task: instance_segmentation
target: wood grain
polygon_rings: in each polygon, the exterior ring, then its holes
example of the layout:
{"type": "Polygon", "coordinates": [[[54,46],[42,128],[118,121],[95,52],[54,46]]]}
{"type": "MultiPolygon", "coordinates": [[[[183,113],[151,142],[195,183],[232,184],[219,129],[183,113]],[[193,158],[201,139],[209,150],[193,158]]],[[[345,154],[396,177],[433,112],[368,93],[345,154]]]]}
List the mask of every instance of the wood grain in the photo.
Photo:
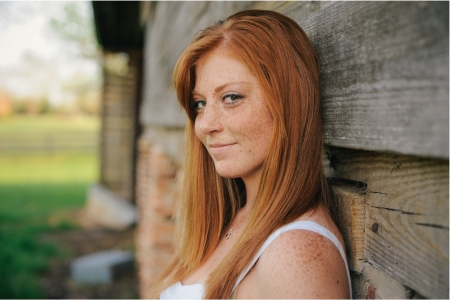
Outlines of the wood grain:
{"type": "Polygon", "coordinates": [[[363,264],[364,244],[365,222],[365,189],[362,189],[350,184],[336,181],[331,185],[337,209],[338,209],[339,222],[338,226],[344,238],[346,246],[349,269],[358,272],[362,271],[363,264]]]}
{"type": "Polygon", "coordinates": [[[310,37],[319,55],[321,66],[321,80],[323,101],[325,138],[327,144],[341,147],[392,152],[441,158],[449,158],[448,126],[449,122],[449,54],[448,50],[449,34],[448,2],[337,2],[321,4],[296,4],[307,7],[307,13],[299,13],[299,8],[280,5],[273,7],[295,19],[310,37]]]}
{"type": "MultiPolygon", "coordinates": [[[[428,298],[448,298],[449,294],[448,285],[449,281],[448,264],[448,228],[440,227],[420,221],[420,212],[410,212],[406,213],[389,207],[376,207],[369,204],[366,208],[367,215],[364,260],[378,269],[399,280],[403,284],[412,288],[428,298]],[[378,223],[378,231],[373,233],[370,229],[374,223],[378,223]]],[[[373,203],[377,201],[372,198],[373,203]]]]}
{"type": "Polygon", "coordinates": [[[417,157],[338,148],[330,147],[328,151],[329,162],[328,171],[329,176],[366,183],[368,192],[380,195],[376,198],[379,206],[400,210],[406,212],[420,211],[422,221],[439,226],[448,227],[448,184],[449,166],[447,160],[427,159],[417,157]]]}
{"type": "Polygon", "coordinates": [[[327,172],[330,176],[342,179],[365,183],[367,187],[367,194],[365,200],[365,214],[364,261],[370,264],[426,297],[433,298],[448,298],[449,292],[449,210],[448,161],[444,160],[416,158],[418,157],[335,148],[328,148],[328,168],[327,172]],[[374,232],[373,227],[376,222],[378,228],[374,232]]]}

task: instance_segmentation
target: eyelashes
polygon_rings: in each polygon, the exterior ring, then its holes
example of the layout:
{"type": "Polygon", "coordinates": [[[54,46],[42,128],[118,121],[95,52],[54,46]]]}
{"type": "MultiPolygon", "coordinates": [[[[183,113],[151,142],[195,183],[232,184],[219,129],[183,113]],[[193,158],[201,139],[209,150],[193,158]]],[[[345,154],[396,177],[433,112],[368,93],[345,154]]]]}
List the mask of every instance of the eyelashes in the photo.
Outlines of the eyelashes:
{"type": "MultiPolygon", "coordinates": [[[[227,93],[222,96],[222,103],[227,106],[236,104],[239,100],[244,98],[244,95],[237,93],[233,92],[231,93],[227,93]]],[[[191,109],[198,111],[206,106],[207,102],[207,101],[203,99],[199,99],[191,102],[189,105],[191,109]]]]}
{"type": "Polygon", "coordinates": [[[191,102],[189,105],[191,109],[198,111],[200,109],[204,108],[206,105],[206,101],[204,100],[198,100],[191,102]]]}
{"type": "Polygon", "coordinates": [[[243,98],[244,96],[240,94],[236,93],[227,93],[222,97],[222,101],[226,104],[232,104],[238,101],[238,100],[243,98]]]}

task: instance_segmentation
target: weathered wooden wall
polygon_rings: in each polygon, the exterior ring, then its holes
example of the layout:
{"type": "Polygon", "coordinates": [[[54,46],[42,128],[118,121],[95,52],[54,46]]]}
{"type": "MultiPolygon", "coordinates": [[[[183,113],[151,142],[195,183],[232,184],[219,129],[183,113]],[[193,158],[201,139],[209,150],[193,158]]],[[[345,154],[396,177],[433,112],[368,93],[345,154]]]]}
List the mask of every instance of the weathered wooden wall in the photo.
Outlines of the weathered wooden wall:
{"type": "Polygon", "coordinates": [[[210,23],[242,9],[253,8],[269,9],[283,13],[298,22],[310,37],[318,53],[321,64],[321,85],[323,100],[326,150],[325,154],[326,170],[333,187],[340,214],[340,226],[346,240],[355,298],[449,298],[448,223],[448,120],[449,105],[448,2],[300,2],[263,1],[259,2],[153,2],[146,4],[143,15],[147,16],[146,44],[144,62],[143,104],[140,111],[140,121],[145,129],[141,139],[140,172],[138,178],[159,178],[161,184],[144,180],[137,188],[140,213],[153,220],[139,223],[137,238],[141,278],[141,296],[145,297],[148,286],[155,274],[149,274],[150,270],[167,252],[166,241],[153,232],[161,225],[169,235],[167,224],[167,209],[160,211],[158,191],[163,193],[165,206],[173,200],[161,178],[172,179],[164,177],[164,168],[159,166],[150,177],[148,169],[151,164],[152,154],[163,157],[167,168],[173,171],[180,162],[182,129],[185,119],[178,106],[170,79],[175,62],[196,32],[210,23]],[[154,196],[147,189],[153,186],[154,196]]]}
{"type": "MultiPolygon", "coordinates": [[[[448,298],[449,271],[448,273],[449,234],[448,178],[449,172],[448,161],[421,158],[410,156],[328,147],[327,152],[327,172],[332,181],[341,218],[341,227],[345,236],[350,256],[350,269],[361,274],[365,267],[372,266],[423,296],[429,298],[448,298]]],[[[366,289],[358,289],[355,294],[365,298],[366,289]]]]}
{"type": "Polygon", "coordinates": [[[449,38],[448,2],[321,2],[317,3],[303,2],[263,2],[255,7],[276,10],[296,20],[311,39],[320,57],[325,126],[325,140],[327,144],[335,146],[380,151],[393,151],[399,153],[443,158],[448,159],[448,122],[449,58],[448,54],[449,38]]]}
{"type": "Polygon", "coordinates": [[[140,95],[141,75],[142,53],[139,51],[131,51],[128,53],[105,53],[105,61],[102,106],[101,147],[100,159],[101,157],[100,181],[104,186],[123,198],[131,202],[134,202],[135,154],[135,146],[138,129],[136,113],[140,95]]]}

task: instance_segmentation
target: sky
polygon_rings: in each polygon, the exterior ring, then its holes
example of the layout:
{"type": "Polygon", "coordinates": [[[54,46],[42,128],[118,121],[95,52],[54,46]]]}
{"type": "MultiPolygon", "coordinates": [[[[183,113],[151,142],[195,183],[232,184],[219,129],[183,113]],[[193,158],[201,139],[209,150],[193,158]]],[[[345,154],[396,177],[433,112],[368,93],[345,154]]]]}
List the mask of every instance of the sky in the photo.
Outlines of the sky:
{"type": "MultiPolygon", "coordinates": [[[[38,15],[24,12],[22,18],[14,14],[6,20],[7,15],[13,11],[19,11],[23,5],[32,5],[32,3],[14,2],[0,2],[0,19],[4,19],[0,28],[0,54],[0,67],[7,67],[19,63],[22,55],[27,51],[31,51],[40,56],[48,57],[53,51],[54,46],[46,42],[45,35],[45,28],[48,23],[48,14],[40,14],[38,15]],[[24,18],[27,14],[30,17],[24,18]]],[[[41,9],[37,6],[33,5],[38,13],[41,9]]]]}
{"type": "MultiPolygon", "coordinates": [[[[17,97],[23,97],[40,98],[45,97],[49,98],[50,102],[55,104],[65,101],[72,101],[74,95],[67,92],[66,85],[77,76],[91,77],[96,81],[100,75],[100,67],[97,61],[82,59],[73,55],[76,50],[73,45],[57,35],[50,25],[50,19],[55,18],[61,19],[64,15],[64,7],[69,2],[41,2],[37,1],[27,2],[6,2],[0,1],[0,88],[17,97]]],[[[91,2],[75,2],[80,14],[87,18],[92,18],[92,11],[91,2]]]]}

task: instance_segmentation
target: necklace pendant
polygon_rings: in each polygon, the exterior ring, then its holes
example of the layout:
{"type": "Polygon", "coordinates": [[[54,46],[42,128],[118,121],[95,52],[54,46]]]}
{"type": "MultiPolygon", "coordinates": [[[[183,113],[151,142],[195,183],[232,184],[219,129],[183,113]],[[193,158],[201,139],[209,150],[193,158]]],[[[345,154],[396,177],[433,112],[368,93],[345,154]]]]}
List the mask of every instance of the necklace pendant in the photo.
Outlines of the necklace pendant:
{"type": "Polygon", "coordinates": [[[230,239],[228,238],[230,237],[233,230],[234,229],[230,229],[230,230],[226,235],[226,239],[230,239]]]}

